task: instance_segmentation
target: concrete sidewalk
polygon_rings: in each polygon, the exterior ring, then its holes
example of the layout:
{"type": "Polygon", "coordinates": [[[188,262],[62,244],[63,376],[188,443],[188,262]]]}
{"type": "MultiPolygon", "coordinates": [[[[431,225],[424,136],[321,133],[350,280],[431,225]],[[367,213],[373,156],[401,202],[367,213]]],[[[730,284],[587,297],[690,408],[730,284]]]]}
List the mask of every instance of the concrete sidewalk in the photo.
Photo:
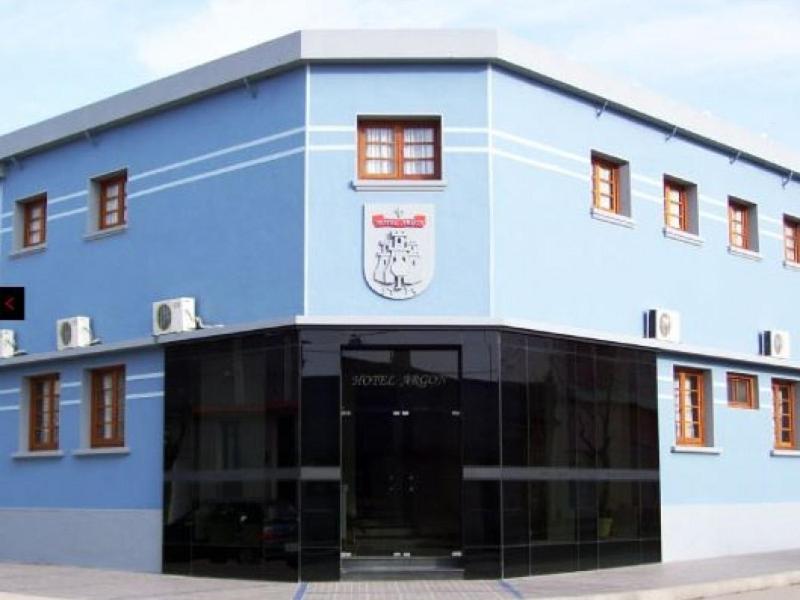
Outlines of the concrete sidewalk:
{"type": "Polygon", "coordinates": [[[582,572],[505,580],[449,581],[353,582],[289,584],[143,574],[69,567],[0,563],[0,600],[212,600],[344,600],[351,598],[356,600],[397,598],[418,599],[449,599],[466,598],[472,600],[497,599],[510,600],[533,599],[652,600],[689,600],[747,591],[800,585],[800,550],[582,572]]]}

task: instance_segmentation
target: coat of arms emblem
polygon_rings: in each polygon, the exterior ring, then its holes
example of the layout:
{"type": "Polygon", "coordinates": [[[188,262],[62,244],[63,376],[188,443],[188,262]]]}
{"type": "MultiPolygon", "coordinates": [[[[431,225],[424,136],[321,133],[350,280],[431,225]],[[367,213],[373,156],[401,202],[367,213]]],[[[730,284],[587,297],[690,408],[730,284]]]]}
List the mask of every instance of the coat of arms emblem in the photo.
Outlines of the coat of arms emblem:
{"type": "Polygon", "coordinates": [[[370,288],[381,296],[392,299],[406,299],[413,298],[426,289],[433,275],[434,257],[434,210],[432,205],[365,205],[364,214],[364,274],[370,288]]]}

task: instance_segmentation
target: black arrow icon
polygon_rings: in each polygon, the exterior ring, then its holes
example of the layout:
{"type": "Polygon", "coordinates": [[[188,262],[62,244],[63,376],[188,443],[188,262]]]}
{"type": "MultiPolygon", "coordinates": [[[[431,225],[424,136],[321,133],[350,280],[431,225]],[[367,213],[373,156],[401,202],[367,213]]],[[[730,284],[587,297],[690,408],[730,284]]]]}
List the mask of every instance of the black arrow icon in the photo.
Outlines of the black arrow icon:
{"type": "Polygon", "coordinates": [[[23,287],[0,287],[0,320],[24,320],[25,316],[25,292],[23,287]]]}

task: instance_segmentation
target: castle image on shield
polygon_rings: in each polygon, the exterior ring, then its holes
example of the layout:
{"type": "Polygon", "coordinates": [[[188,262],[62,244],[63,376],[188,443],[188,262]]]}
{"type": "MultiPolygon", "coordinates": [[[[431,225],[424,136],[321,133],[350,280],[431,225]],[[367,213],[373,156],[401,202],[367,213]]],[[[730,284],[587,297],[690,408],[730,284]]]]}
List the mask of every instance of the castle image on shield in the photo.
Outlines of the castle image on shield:
{"type": "Polygon", "coordinates": [[[379,250],[376,254],[377,261],[373,274],[374,281],[384,286],[384,293],[392,297],[403,296],[414,296],[418,291],[413,287],[423,280],[421,257],[417,242],[409,239],[407,232],[401,229],[393,229],[386,235],[386,239],[378,242],[379,250]]]}

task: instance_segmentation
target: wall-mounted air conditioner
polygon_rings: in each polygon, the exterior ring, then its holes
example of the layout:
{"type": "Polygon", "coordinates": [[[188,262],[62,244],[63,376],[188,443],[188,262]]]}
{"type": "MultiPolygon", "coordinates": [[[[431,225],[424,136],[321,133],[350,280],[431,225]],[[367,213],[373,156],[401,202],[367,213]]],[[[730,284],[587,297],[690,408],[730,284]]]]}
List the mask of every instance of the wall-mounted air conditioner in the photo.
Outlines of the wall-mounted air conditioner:
{"type": "Polygon", "coordinates": [[[680,342],[681,334],[681,322],[680,315],[677,311],[662,309],[652,309],[647,312],[645,331],[645,336],[654,339],[671,342],[680,342]]]}
{"type": "Polygon", "coordinates": [[[761,335],[761,353],[766,356],[785,359],[790,357],[790,337],[787,331],[772,330],[770,331],[764,331],[761,335]]]}
{"type": "Polygon", "coordinates": [[[58,350],[85,347],[92,345],[93,341],[90,318],[85,316],[76,316],[57,320],[56,334],[57,338],[57,346],[58,350]]]}
{"type": "Polygon", "coordinates": [[[152,317],[153,335],[158,335],[183,332],[194,330],[198,327],[198,321],[195,311],[195,298],[183,297],[154,302],[152,306],[152,317]]]}
{"type": "Polygon", "coordinates": [[[14,330],[8,329],[0,329],[0,358],[10,358],[16,355],[16,343],[14,330]]]}

